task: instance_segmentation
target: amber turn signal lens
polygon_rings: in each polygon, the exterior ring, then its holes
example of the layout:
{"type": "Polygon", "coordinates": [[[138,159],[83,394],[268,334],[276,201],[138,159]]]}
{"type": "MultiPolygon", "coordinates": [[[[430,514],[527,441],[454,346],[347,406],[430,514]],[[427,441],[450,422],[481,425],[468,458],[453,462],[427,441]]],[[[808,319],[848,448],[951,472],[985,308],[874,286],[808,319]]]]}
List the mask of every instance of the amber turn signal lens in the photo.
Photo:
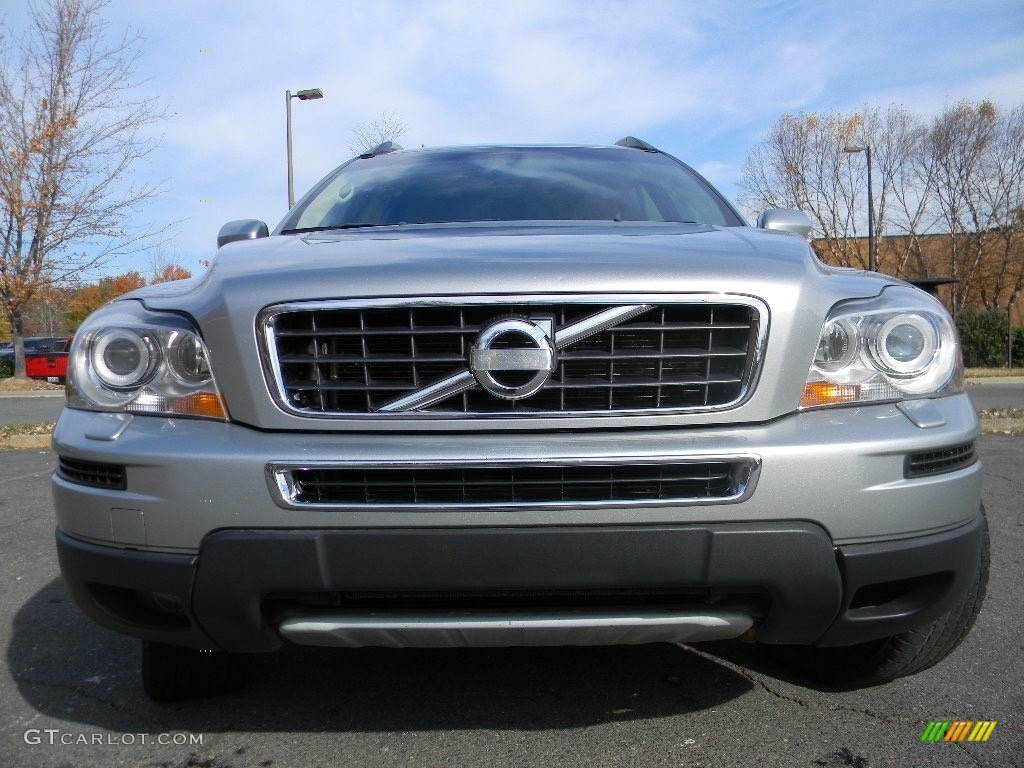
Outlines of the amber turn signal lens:
{"type": "Polygon", "coordinates": [[[856,402],[861,399],[860,385],[851,385],[839,384],[823,381],[806,382],[799,407],[804,408],[837,404],[843,404],[856,402]]]}
{"type": "Polygon", "coordinates": [[[199,416],[223,420],[227,420],[226,410],[219,395],[212,393],[197,393],[192,395],[171,401],[170,405],[174,412],[181,415],[199,416]]]}

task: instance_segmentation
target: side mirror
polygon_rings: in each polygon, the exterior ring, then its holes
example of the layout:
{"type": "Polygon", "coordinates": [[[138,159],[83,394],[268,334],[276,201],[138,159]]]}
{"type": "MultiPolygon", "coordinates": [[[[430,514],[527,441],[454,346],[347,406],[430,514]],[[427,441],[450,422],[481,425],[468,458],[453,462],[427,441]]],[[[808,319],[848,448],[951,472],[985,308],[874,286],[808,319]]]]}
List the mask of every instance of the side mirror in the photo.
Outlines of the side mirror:
{"type": "Polygon", "coordinates": [[[757,227],[769,230],[785,231],[798,234],[805,238],[809,237],[813,226],[811,220],[805,213],[794,209],[775,208],[764,211],[758,218],[757,227]]]}
{"type": "Polygon", "coordinates": [[[248,219],[249,220],[236,220],[228,222],[221,227],[217,237],[217,245],[218,249],[229,243],[244,240],[264,238],[269,236],[269,230],[267,225],[264,221],[248,219]]]}

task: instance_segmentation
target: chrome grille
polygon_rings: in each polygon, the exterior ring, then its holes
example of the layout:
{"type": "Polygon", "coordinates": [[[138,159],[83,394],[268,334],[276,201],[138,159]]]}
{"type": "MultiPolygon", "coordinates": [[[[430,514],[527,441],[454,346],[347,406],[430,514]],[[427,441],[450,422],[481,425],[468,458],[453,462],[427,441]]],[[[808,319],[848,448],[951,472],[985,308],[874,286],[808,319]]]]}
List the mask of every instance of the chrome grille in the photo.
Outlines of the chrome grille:
{"type": "Polygon", "coordinates": [[[492,506],[572,505],[630,503],[718,503],[736,501],[753,490],[758,464],[757,459],[741,458],[629,463],[625,460],[614,464],[557,463],[503,465],[499,464],[396,465],[382,466],[268,466],[268,476],[280,500],[286,507],[325,506],[492,506]]]}
{"type": "MultiPolygon", "coordinates": [[[[559,344],[556,368],[540,391],[519,400],[501,399],[476,384],[467,368],[471,345],[490,324],[507,317],[550,323],[554,329],[585,327],[588,318],[623,309],[623,304],[529,302],[502,304],[491,303],[469,304],[408,303],[397,306],[355,306],[343,302],[300,304],[268,309],[261,320],[266,368],[282,407],[308,416],[407,412],[391,405],[432,386],[461,376],[462,388],[417,408],[421,412],[437,414],[542,414],[722,408],[742,401],[754,376],[762,331],[759,308],[755,303],[696,301],[636,305],[636,312],[614,326],[559,344]]],[[[504,375],[514,380],[516,371],[504,375]]]]}

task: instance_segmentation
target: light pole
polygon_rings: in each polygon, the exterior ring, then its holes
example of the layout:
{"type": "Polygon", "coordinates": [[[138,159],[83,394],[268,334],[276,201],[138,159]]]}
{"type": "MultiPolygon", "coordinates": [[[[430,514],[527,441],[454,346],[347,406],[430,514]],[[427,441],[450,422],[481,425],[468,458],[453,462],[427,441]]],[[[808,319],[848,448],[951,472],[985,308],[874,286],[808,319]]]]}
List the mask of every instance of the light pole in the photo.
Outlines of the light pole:
{"type": "Polygon", "coordinates": [[[868,244],[869,246],[868,253],[869,271],[877,271],[877,261],[874,238],[874,220],[872,186],[872,171],[871,150],[869,145],[863,146],[850,146],[844,147],[843,152],[848,153],[858,153],[862,152],[866,153],[867,171],[868,197],[868,244]]]}
{"type": "Polygon", "coordinates": [[[301,90],[292,95],[291,90],[286,90],[286,129],[287,151],[287,170],[288,204],[289,211],[295,205],[294,193],[293,166],[292,133],[291,108],[291,98],[297,98],[304,101],[323,98],[323,92],[318,88],[301,90]]]}

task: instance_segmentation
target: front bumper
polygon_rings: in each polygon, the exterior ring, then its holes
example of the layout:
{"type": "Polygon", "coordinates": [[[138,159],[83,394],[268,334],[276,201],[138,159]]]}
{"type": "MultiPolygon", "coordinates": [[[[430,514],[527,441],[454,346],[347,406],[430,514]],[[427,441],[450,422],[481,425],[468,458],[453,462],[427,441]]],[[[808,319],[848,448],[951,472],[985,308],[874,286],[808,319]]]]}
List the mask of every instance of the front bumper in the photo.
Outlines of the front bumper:
{"type": "Polygon", "coordinates": [[[63,576],[75,600],[95,621],[116,631],[153,640],[237,652],[271,651],[282,644],[282,634],[304,644],[428,646],[674,642],[734,637],[756,624],[757,639],[767,643],[844,645],[899,633],[938,617],[966,594],[978,570],[984,522],[979,511],[969,523],[947,532],[885,544],[859,544],[835,549],[822,529],[810,523],[522,529],[334,530],[226,530],[209,535],[197,556],[126,551],[83,542],[57,530],[57,546],[63,576]],[[692,632],[694,618],[716,627],[704,633],[692,632]],[[486,632],[474,631],[486,619],[486,632]]]}
{"type": "Polygon", "coordinates": [[[481,434],[267,433],[234,424],[63,411],[54,436],[55,450],[79,474],[53,476],[61,570],[74,597],[95,620],[117,631],[166,642],[236,651],[271,650],[286,638],[324,644],[426,645],[688,641],[738,635],[751,625],[762,642],[848,644],[902,632],[942,614],[964,593],[977,571],[981,537],[980,464],[970,461],[943,467],[941,449],[973,443],[978,419],[966,395],[931,400],[924,419],[889,404],[795,414],[766,424],[625,432],[481,434]],[[545,464],[607,461],[610,454],[630,463],[744,456],[759,468],[745,492],[716,503],[485,504],[296,504],[281,496],[273,480],[273,467],[485,463],[545,464]],[[919,476],[907,470],[914,456],[939,469],[919,476]],[[89,474],[98,467],[120,467],[120,474],[89,474]]]}
{"type": "Polygon", "coordinates": [[[982,471],[978,462],[923,477],[907,477],[906,459],[950,447],[972,444],[978,433],[978,418],[966,394],[932,401],[936,426],[920,427],[893,404],[798,413],[764,424],[635,431],[456,434],[304,433],[264,432],[240,425],[192,420],[103,414],[64,409],[54,434],[54,448],[61,459],[121,469],[124,488],[73,482],[59,472],[52,481],[58,526],[76,538],[102,544],[163,552],[196,553],[207,534],[225,528],[339,528],[510,527],[812,521],[821,526],[835,544],[878,542],[947,530],[968,521],[980,503],[982,471]],[[756,485],[727,503],[617,502],[573,506],[520,503],[487,506],[382,504],[288,505],[267,475],[274,466],[443,465],[513,462],[541,467],[557,463],[606,462],[611,455],[621,462],[680,461],[733,457],[757,462],[756,485]]]}

